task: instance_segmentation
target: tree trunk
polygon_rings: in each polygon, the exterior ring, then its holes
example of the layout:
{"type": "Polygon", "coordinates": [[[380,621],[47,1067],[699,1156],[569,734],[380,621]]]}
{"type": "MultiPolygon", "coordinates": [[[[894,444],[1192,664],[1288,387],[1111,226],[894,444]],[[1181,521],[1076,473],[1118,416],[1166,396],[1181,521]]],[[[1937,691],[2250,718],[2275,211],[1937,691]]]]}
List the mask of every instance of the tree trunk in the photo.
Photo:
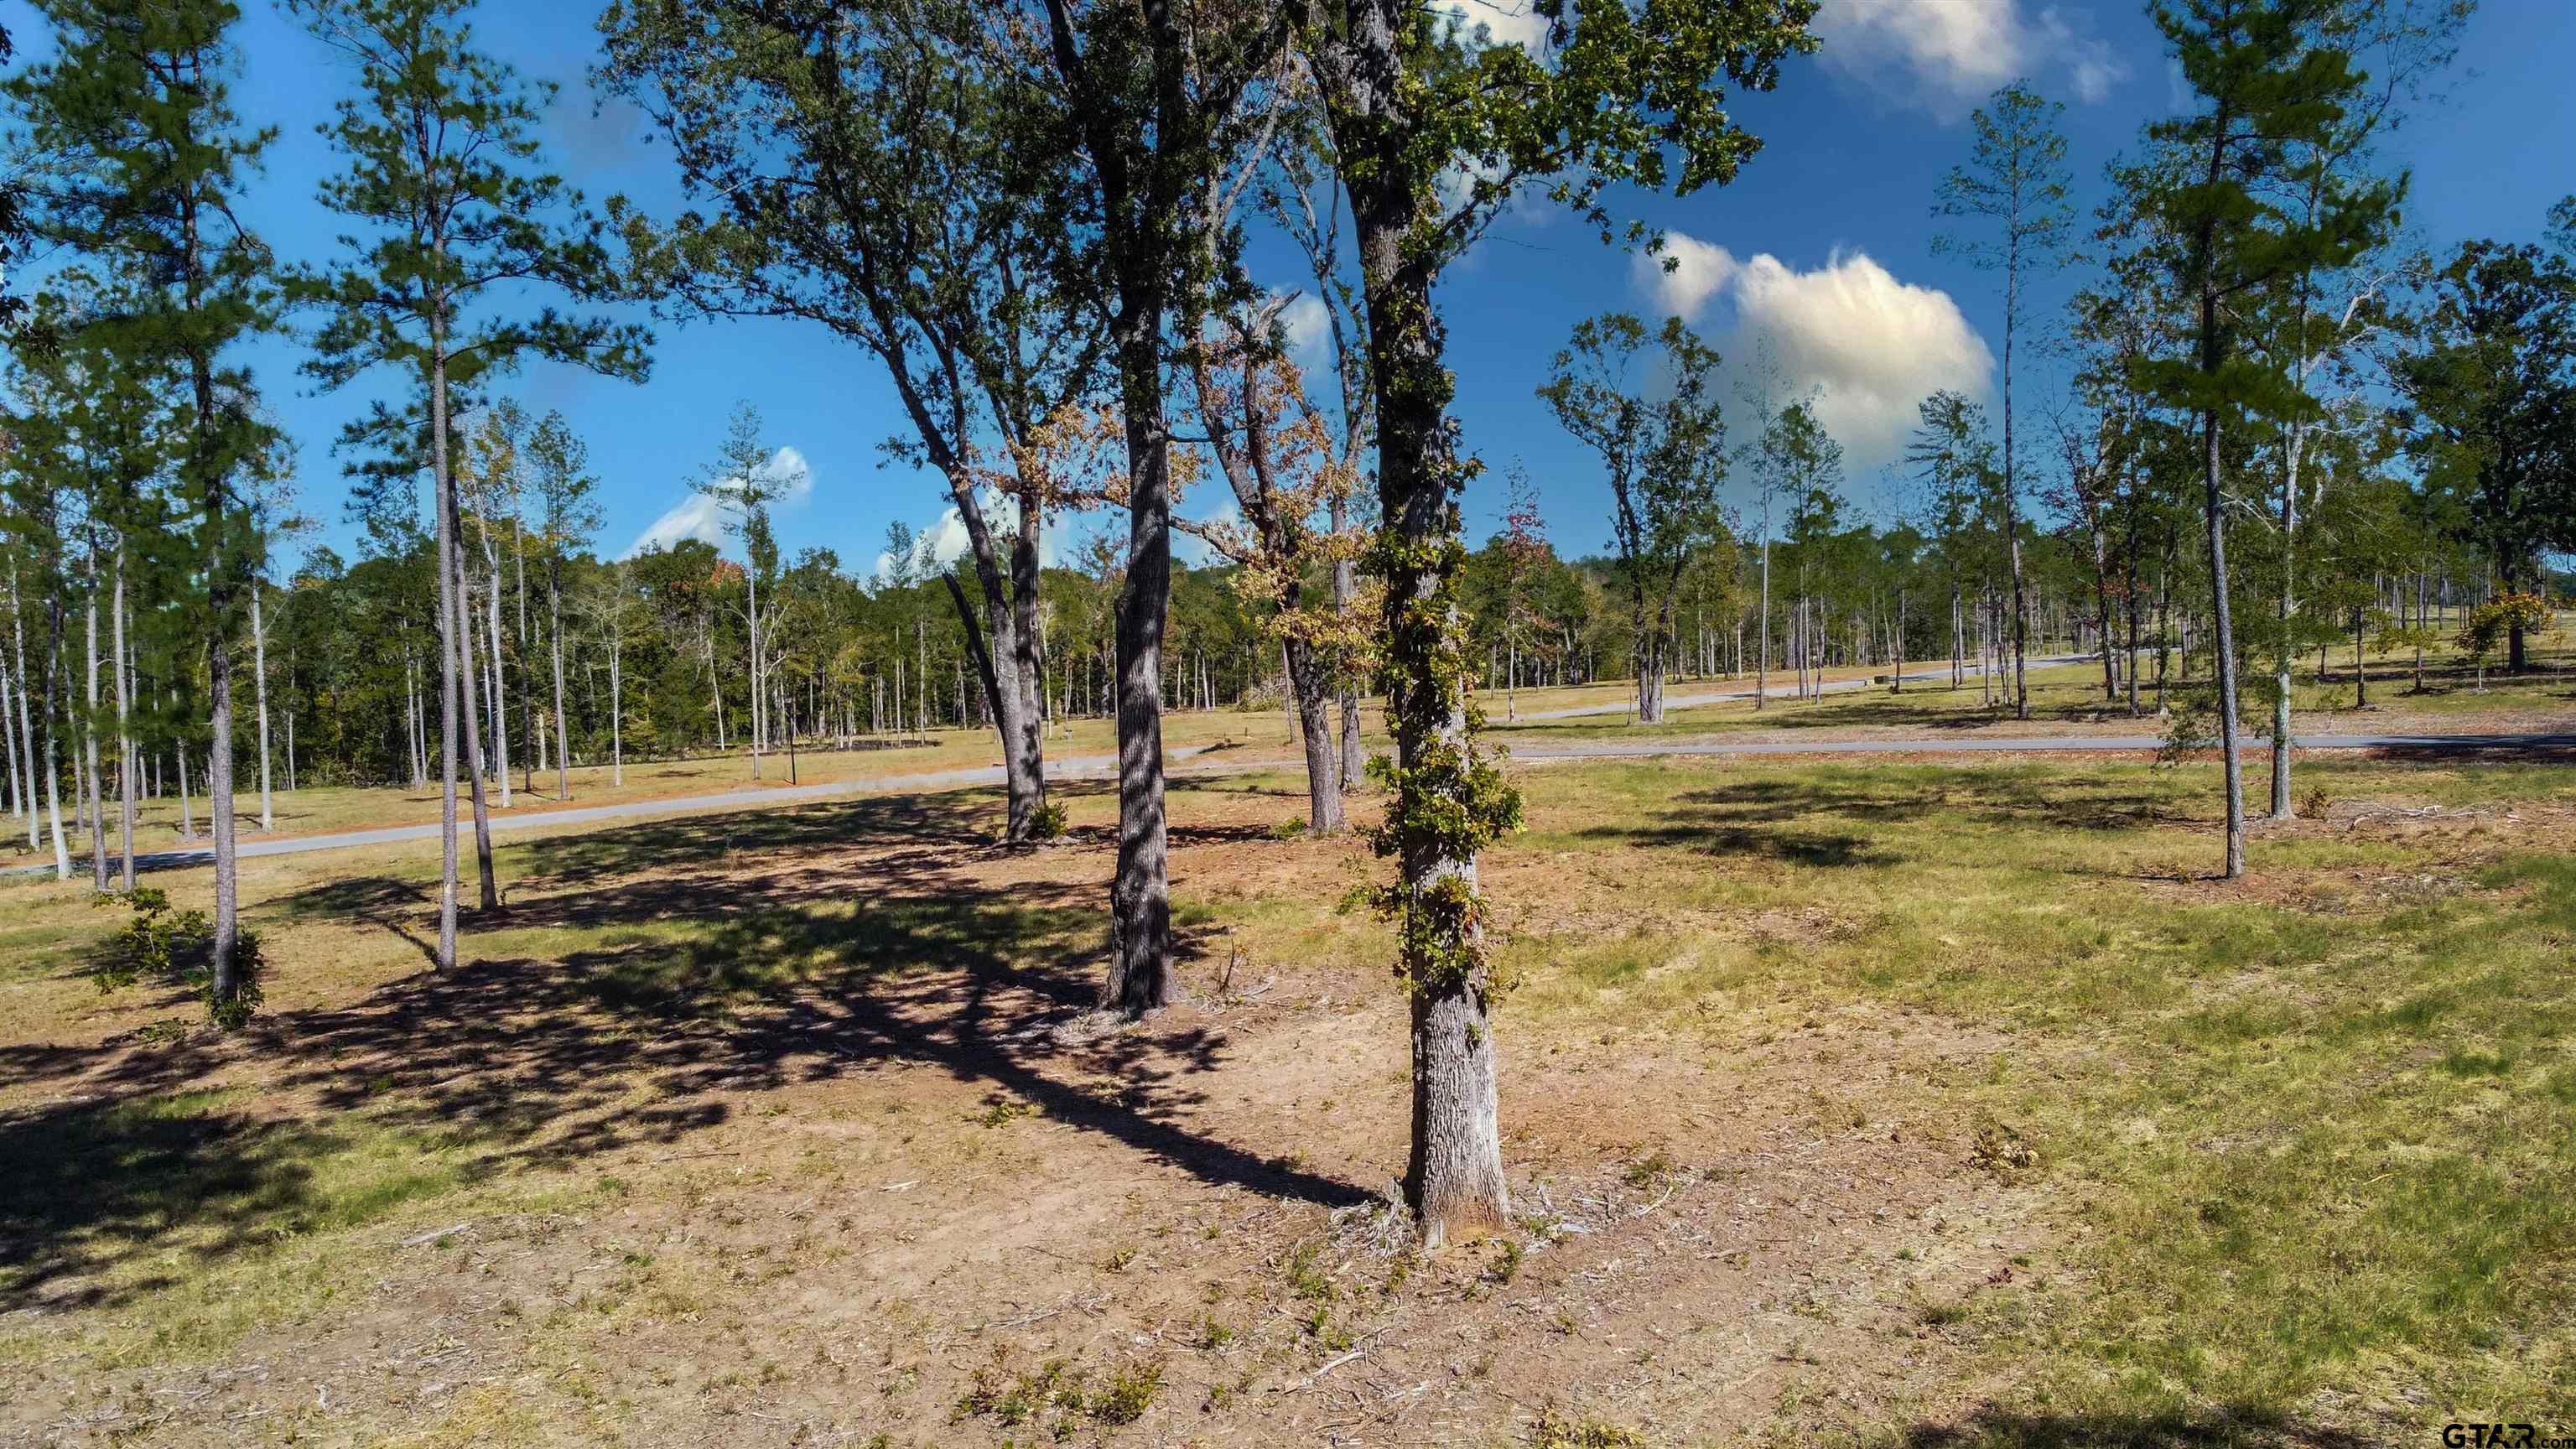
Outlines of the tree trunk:
{"type": "MultiPolygon", "coordinates": [[[[1047,712],[1045,694],[1045,639],[1040,614],[1042,509],[1024,495],[1017,503],[1017,542],[1010,559],[1012,635],[1008,656],[1014,664],[1019,698],[1017,737],[1005,736],[1005,755],[1019,754],[1029,784],[1031,817],[1045,805],[1044,741],[1047,712]]],[[[997,724],[1006,721],[997,709],[997,724]]]]}
{"type": "Polygon", "coordinates": [[[1642,725],[1663,723],[1664,630],[1660,619],[1649,625],[1642,581],[1632,602],[1635,636],[1634,659],[1637,672],[1636,689],[1637,722],[1642,725]]]}
{"type": "Polygon", "coordinates": [[[1766,517],[1760,560],[1759,647],[1757,657],[1756,687],[1753,697],[1753,707],[1758,712],[1765,707],[1767,692],[1767,674],[1770,656],[1770,542],[1768,537],[1767,504],[1766,517]]]}
{"type": "Polygon", "coordinates": [[[1111,904],[1111,956],[1102,1003],[1133,1019],[1168,1004],[1172,991],[1169,893],[1162,737],[1162,650],[1171,584],[1169,451],[1158,331],[1148,333],[1143,319],[1121,313],[1121,380],[1126,399],[1125,432],[1131,484],[1129,559],[1116,622],[1118,663],[1119,841],[1111,904]]]}
{"type": "Polygon", "coordinates": [[[97,723],[102,701],[99,680],[99,629],[97,549],[94,535],[89,544],[87,565],[89,575],[85,615],[86,701],[82,725],[82,772],[88,804],[88,827],[94,891],[103,895],[109,890],[103,792],[100,776],[97,723]]]}
{"type": "Polygon", "coordinates": [[[131,726],[131,685],[127,653],[125,549],[120,539],[115,572],[113,619],[113,638],[118,750],[118,777],[121,862],[119,887],[129,895],[135,888],[134,835],[136,822],[134,741],[131,726]]]}
{"type": "MultiPolygon", "coordinates": [[[[549,638],[552,672],[558,800],[569,803],[572,798],[569,783],[569,740],[566,707],[562,642],[562,621],[558,562],[550,556],[547,571],[549,617],[549,638]]],[[[591,698],[595,710],[595,693],[591,698]]]]}
{"type": "MultiPolygon", "coordinates": [[[[507,729],[505,647],[501,629],[502,572],[488,521],[477,524],[487,562],[486,635],[489,644],[488,669],[488,714],[491,737],[491,769],[499,794],[499,807],[506,809],[512,805],[507,729]]],[[[488,833],[478,808],[478,858],[482,857],[488,833]]]]}
{"type": "Polygon", "coordinates": [[[1312,834],[1338,834],[1345,825],[1337,748],[1329,720],[1325,671],[1310,641],[1293,635],[1283,639],[1284,670],[1292,708],[1301,733],[1309,785],[1309,827],[1312,834]]]}
{"type": "Polygon", "coordinates": [[[613,788],[622,788],[622,639],[613,633],[611,638],[612,736],[613,788]]]}
{"type": "Polygon", "coordinates": [[[17,706],[19,748],[23,759],[24,778],[21,799],[25,814],[29,852],[40,849],[41,837],[35,790],[38,777],[35,733],[32,726],[30,676],[27,670],[24,636],[23,604],[18,589],[16,568],[13,562],[11,573],[12,640],[18,685],[17,706]]]}
{"type": "Polygon", "coordinates": [[[969,538],[969,553],[982,597],[982,619],[953,573],[943,574],[999,737],[1005,778],[1007,809],[1005,843],[1028,844],[1044,801],[1042,705],[1038,698],[1036,632],[1037,578],[1035,530],[1039,511],[1023,503],[1020,510],[1020,530],[1005,569],[969,475],[961,471],[953,480],[952,495],[969,538]]]}
{"type": "Polygon", "coordinates": [[[273,831],[274,827],[270,748],[270,719],[266,694],[266,679],[264,621],[258,577],[255,573],[250,583],[250,614],[254,647],[254,688],[259,747],[260,793],[261,802],[260,827],[263,832],[273,831]]]}
{"type": "Polygon", "coordinates": [[[2289,629],[2295,612],[2294,584],[2295,546],[2298,519],[2297,502],[2305,425],[2293,422],[2286,447],[2286,464],[2281,513],[2281,583],[2277,603],[2276,622],[2280,633],[2275,655],[2275,697],[2272,702],[2271,761],[2271,815],[2278,820],[2291,818],[2291,732],[2290,725],[2293,648],[2289,629]]]}
{"type": "Polygon", "coordinates": [[[755,564],[745,569],[748,594],[747,625],[749,645],[750,720],[750,749],[751,777],[756,780],[761,777],[761,759],[765,743],[765,705],[763,699],[763,669],[756,572],[755,564]]]}
{"type": "MultiPolygon", "coordinates": [[[[2219,417],[2213,409],[2202,414],[2204,507],[2212,579],[2216,661],[2225,795],[2226,830],[2224,879],[2239,879],[2245,872],[2245,820],[2241,748],[2239,737],[2237,672],[2234,654],[2225,546],[2224,501],[2222,492],[2219,417]]],[[[2204,327],[2214,327],[2215,299],[2205,292],[2203,306],[2204,327]]],[[[2204,349],[2205,370],[2214,372],[2214,342],[2204,349]]]]}
{"type": "Polygon", "coordinates": [[[1348,176],[1368,310],[1370,369],[1380,388],[1379,470],[1386,604],[1383,636],[1397,767],[1390,816],[1402,878],[1401,973],[1410,988],[1412,1035],[1412,1138],[1404,1189],[1428,1247],[1483,1236],[1510,1223],[1510,1204],[1500,1156],[1497,1048],[1489,1018],[1492,981],[1484,949],[1475,855],[1456,846],[1457,831],[1403,823],[1461,814],[1475,788],[1463,639],[1451,586],[1461,471],[1450,451],[1447,409],[1453,390],[1428,268],[1412,254],[1424,195],[1401,135],[1382,120],[1405,102],[1370,88],[1396,85],[1403,71],[1383,10],[1369,10],[1370,28],[1348,42],[1360,54],[1351,75],[1373,150],[1346,136],[1344,153],[1362,159],[1348,176]]]}
{"type": "Polygon", "coordinates": [[[56,725],[63,713],[61,695],[63,687],[62,676],[63,623],[61,602],[58,598],[49,603],[49,647],[44,709],[43,777],[58,881],[71,878],[70,856],[60,803],[61,746],[56,725]]]}

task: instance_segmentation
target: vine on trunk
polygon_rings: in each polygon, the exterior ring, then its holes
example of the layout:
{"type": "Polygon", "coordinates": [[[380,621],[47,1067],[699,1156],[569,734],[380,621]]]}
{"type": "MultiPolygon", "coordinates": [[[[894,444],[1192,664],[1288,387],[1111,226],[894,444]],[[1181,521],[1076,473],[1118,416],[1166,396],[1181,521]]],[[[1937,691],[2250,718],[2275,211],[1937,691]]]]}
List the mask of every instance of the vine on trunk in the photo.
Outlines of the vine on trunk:
{"type": "MultiPolygon", "coordinates": [[[[1389,640],[1378,675],[1391,722],[1463,719],[1455,736],[1429,728],[1410,766],[1383,754],[1371,757],[1367,771],[1391,797],[1387,820],[1369,834],[1379,858],[1472,860],[1487,844],[1524,826],[1522,797],[1477,742],[1485,720],[1474,698],[1456,582],[1467,551],[1458,539],[1455,496],[1473,472],[1473,464],[1449,466],[1443,506],[1451,515],[1435,539],[1408,539],[1393,522],[1379,529],[1368,553],[1369,571],[1391,581],[1429,578],[1429,592],[1389,585],[1385,600],[1389,640]],[[1401,659],[1424,662],[1418,673],[1399,669],[1401,659]]],[[[1446,871],[1416,882],[1408,871],[1389,883],[1353,892],[1381,919],[1399,922],[1396,975],[1416,999],[1453,991],[1484,976],[1483,996],[1499,997],[1514,983],[1491,970],[1481,935],[1485,901],[1470,876],[1446,871]]]]}

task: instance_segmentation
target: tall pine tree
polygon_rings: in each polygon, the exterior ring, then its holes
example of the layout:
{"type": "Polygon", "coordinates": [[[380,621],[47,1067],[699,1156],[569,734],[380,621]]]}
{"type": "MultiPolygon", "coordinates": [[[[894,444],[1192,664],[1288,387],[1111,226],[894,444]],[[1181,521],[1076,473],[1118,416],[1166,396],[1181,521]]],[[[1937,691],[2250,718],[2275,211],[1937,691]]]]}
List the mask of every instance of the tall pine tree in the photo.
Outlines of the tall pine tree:
{"type": "Polygon", "coordinates": [[[269,441],[256,416],[248,373],[225,360],[237,343],[274,323],[269,251],[239,223],[238,197],[274,132],[245,128],[231,104],[229,79],[237,64],[230,34],[241,13],[229,0],[166,0],[146,6],[107,0],[46,0],[37,7],[56,30],[57,54],[10,83],[36,149],[53,163],[33,186],[42,228],[53,240],[99,257],[138,282],[138,304],[125,332],[132,346],[167,361],[180,376],[178,408],[186,421],[176,472],[181,495],[194,520],[194,551],[207,590],[202,618],[211,738],[206,772],[215,851],[215,903],[210,985],[217,1021],[237,1025],[249,1001],[237,946],[239,937],[233,803],[233,651],[259,541],[240,493],[243,470],[269,441]]]}
{"type": "Polygon", "coordinates": [[[2190,114],[2148,128],[2172,165],[2136,172],[2152,186],[2144,204],[2170,242],[2163,258],[2194,311],[2191,358],[2148,363],[2143,376],[2162,401],[2196,416],[2209,571],[2226,812],[2225,878],[2239,878],[2245,871],[2245,817],[2237,653],[2227,552],[2225,460],[2250,425],[2289,418],[2309,405],[2299,379],[2250,355],[2247,331],[2268,290],[2316,270],[2347,266],[2383,228],[2397,196],[2392,184],[2372,179],[2337,185],[2311,202],[2295,186],[2304,149],[2329,145],[2365,80],[2341,42],[2345,0],[2178,0],[2155,9],[2155,19],[2199,104],[2190,114]]]}
{"type": "MultiPolygon", "coordinates": [[[[322,204],[366,230],[343,241],[352,256],[335,269],[298,275],[292,289],[298,300],[327,310],[308,372],[333,389],[382,364],[412,375],[425,407],[439,558],[442,884],[437,962],[455,963],[458,879],[456,780],[466,674],[461,524],[452,435],[461,392],[534,356],[631,379],[645,374],[649,334],[602,317],[508,310],[530,284],[553,286],[584,300],[612,296],[619,287],[612,260],[577,192],[541,167],[536,126],[554,87],[525,82],[506,65],[471,48],[465,19],[471,0],[288,0],[288,7],[354,66],[359,87],[325,131],[351,164],[321,186],[322,204]]],[[[477,848],[484,909],[498,909],[488,831],[477,790],[477,848]]]]}

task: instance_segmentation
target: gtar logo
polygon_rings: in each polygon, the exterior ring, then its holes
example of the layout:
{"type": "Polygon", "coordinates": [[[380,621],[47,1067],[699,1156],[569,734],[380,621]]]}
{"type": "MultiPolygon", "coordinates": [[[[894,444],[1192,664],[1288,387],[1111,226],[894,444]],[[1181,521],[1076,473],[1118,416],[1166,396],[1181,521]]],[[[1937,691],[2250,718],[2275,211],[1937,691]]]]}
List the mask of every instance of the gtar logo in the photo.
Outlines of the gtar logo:
{"type": "Polygon", "coordinates": [[[2441,1440],[2446,1449],[2533,1449],[2537,1442],[2537,1426],[2527,1423],[2453,1423],[2445,1426],[2441,1440]]]}

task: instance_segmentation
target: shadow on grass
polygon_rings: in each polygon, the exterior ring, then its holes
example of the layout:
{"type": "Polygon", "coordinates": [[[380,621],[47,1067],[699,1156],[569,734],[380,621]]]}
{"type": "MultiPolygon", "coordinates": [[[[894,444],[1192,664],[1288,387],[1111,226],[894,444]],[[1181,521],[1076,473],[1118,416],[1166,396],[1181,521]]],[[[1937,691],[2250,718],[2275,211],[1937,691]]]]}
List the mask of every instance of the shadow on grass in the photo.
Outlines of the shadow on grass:
{"type": "MultiPolygon", "coordinates": [[[[243,1047],[272,1068],[262,1093],[323,1121],[355,1120],[474,1151],[484,1173],[675,1142],[730,1120],[743,1095],[810,1083],[927,1070],[986,1087],[1209,1182],[1337,1206],[1366,1197],[1351,1183],[1284,1165],[1188,1122],[1209,1097],[1194,1081],[1223,1064],[1225,1041],[1204,1027],[1145,1025],[1062,1046],[1052,1029],[1092,1006],[1104,947],[1099,885],[979,880],[964,868],[1001,853],[976,841],[986,802],[912,797],[658,822],[517,846],[517,896],[492,944],[553,931],[572,935],[570,951],[480,958],[470,934],[458,969],[417,971],[350,1002],[260,1018],[237,1045],[197,1039],[175,1047],[0,1047],[0,1080],[91,1098],[92,1105],[0,1118],[0,1165],[46,1161],[0,1185],[0,1312],[27,1304],[50,1283],[150,1258],[165,1234],[217,1230],[210,1254],[309,1212],[308,1164],[337,1145],[320,1130],[245,1121],[166,1128],[143,1105],[187,1088],[243,1047]],[[50,1156],[64,1139],[79,1146],[77,1170],[50,1156]]],[[[262,917],[350,916],[419,944],[436,929],[430,893],[385,877],[323,884],[263,909],[262,917]]]]}
{"type": "MultiPolygon", "coordinates": [[[[1628,733],[1699,734],[1715,731],[1908,728],[1963,732],[2019,722],[2001,698],[1989,705],[1974,699],[1974,683],[1959,691],[1910,681],[1904,693],[1889,693],[1883,684],[1863,690],[1837,690],[1810,701],[1776,696],[1757,712],[1747,700],[1722,700],[1716,706],[1733,710],[1721,719],[1700,714],[1708,705],[1680,708],[1661,726],[1628,726],[1628,733]]],[[[2046,697],[2035,693],[2030,721],[2070,723],[2129,718],[2125,702],[2105,702],[2096,694],[2066,697],[2053,685],[2046,697]]],[[[1487,728],[1498,737],[1544,737],[1552,733],[1579,732],[1594,734],[1616,725],[1615,716],[1594,715],[1490,723],[1487,728]]],[[[1680,689],[1676,697],[1688,698],[1693,691],[1680,689]]]]}
{"type": "Polygon", "coordinates": [[[1916,1425],[1897,1442],[1905,1449],[2161,1449],[2362,1449],[2371,1442],[2341,1430],[2310,1424],[2259,1408],[2244,1408],[2199,1415],[2161,1414],[2058,1414],[1981,1411],[1962,1425],[1916,1425]]]}
{"type": "Polygon", "coordinates": [[[144,1097],[124,1101],[63,1103],[0,1118],[0,1312],[44,1301],[49,1309],[89,1306],[166,1288],[176,1282],[179,1263],[162,1264],[174,1232],[187,1236],[178,1258],[210,1259],[309,1228],[317,1205],[313,1165],[341,1149],[346,1140],[324,1129],[207,1110],[187,1097],[144,1097]],[[154,1264],[148,1271],[110,1287],[96,1280],[56,1293],[53,1284],[120,1263],[154,1264]]]}
{"type": "Polygon", "coordinates": [[[1890,845],[1891,828],[1929,824],[1937,817],[1985,826],[2068,831],[2135,830],[2173,821],[2158,786],[2127,781],[2097,781],[2054,773],[2029,775],[1992,767],[1977,770],[1880,766],[1865,774],[1850,769],[1824,772],[1801,779],[1753,778],[1672,796],[1671,806],[1634,824],[1593,826],[1580,836],[1723,855],[1767,857],[1798,865],[1831,868],[1894,866],[1910,858],[1890,845]]]}

